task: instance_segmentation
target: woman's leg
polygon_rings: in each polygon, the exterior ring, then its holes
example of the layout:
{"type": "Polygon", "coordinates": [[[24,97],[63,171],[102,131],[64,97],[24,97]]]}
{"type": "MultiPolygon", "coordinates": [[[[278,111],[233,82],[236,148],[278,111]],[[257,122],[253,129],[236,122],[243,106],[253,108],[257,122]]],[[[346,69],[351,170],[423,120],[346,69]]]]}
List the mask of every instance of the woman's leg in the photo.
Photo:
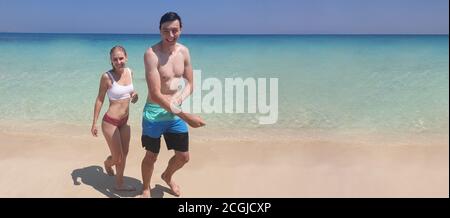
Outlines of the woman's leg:
{"type": "Polygon", "coordinates": [[[134,191],[135,187],[130,186],[126,185],[123,184],[123,180],[124,171],[126,164],[126,159],[128,154],[130,141],[130,136],[131,132],[130,127],[128,124],[122,125],[124,126],[119,127],[121,142],[121,153],[122,151],[121,168],[117,170],[117,176],[121,178],[122,178],[122,180],[120,184],[122,184],[122,185],[116,188],[122,190],[127,191],[134,191]]]}
{"type": "Polygon", "coordinates": [[[105,167],[107,172],[111,170],[113,165],[115,165],[117,174],[116,177],[116,187],[121,187],[123,184],[123,165],[122,161],[123,159],[122,144],[121,135],[118,127],[104,121],[102,123],[102,128],[103,134],[106,140],[110,150],[111,156],[106,159],[105,163],[105,167]]]}

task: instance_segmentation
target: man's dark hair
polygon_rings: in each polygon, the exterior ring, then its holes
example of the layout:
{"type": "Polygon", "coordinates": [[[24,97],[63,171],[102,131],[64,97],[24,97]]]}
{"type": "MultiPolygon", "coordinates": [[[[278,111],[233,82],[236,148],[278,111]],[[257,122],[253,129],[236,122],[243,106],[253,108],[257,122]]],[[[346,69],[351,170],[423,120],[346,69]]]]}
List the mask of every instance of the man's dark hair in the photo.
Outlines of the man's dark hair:
{"type": "Polygon", "coordinates": [[[182,22],[180,17],[177,13],[173,12],[168,12],[164,14],[161,18],[159,28],[160,30],[163,23],[173,21],[178,20],[180,24],[180,28],[182,28],[182,22]]]}

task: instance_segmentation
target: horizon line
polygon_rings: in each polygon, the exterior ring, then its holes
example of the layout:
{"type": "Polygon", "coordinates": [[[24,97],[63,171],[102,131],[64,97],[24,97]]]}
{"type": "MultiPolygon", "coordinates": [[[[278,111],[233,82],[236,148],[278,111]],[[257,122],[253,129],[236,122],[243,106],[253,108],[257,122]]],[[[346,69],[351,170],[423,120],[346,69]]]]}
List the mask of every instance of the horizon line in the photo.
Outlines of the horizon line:
{"type": "MultiPolygon", "coordinates": [[[[445,35],[449,36],[449,33],[184,33],[181,35],[263,35],[301,35],[445,35]]],[[[1,32],[0,30],[0,34],[78,34],[83,35],[81,34],[110,35],[161,35],[158,33],[116,33],[82,32],[1,32]]]]}

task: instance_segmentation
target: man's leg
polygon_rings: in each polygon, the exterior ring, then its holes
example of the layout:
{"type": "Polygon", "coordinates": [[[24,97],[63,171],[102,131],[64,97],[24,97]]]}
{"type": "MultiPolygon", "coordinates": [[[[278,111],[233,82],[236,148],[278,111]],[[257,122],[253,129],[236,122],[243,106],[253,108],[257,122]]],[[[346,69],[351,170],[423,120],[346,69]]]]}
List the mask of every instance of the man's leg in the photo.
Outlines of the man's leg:
{"type": "Polygon", "coordinates": [[[168,165],[166,169],[161,176],[162,179],[168,184],[172,191],[174,195],[179,196],[181,194],[179,186],[176,184],[172,178],[174,173],[185,165],[189,160],[189,152],[185,152],[175,151],[175,155],[169,160],[168,165]]]}
{"type": "Polygon", "coordinates": [[[143,185],[142,197],[146,198],[150,197],[150,182],[151,178],[154,168],[154,163],[156,162],[158,154],[150,151],[146,151],[145,157],[143,158],[141,166],[143,185]]]}

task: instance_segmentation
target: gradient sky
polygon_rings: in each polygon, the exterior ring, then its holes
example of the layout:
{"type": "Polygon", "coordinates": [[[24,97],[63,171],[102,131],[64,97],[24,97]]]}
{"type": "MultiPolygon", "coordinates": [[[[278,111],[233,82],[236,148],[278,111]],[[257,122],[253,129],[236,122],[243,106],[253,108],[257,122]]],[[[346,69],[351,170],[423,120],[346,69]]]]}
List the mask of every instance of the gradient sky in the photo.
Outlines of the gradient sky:
{"type": "Polygon", "coordinates": [[[443,0],[269,0],[120,0],[0,0],[0,32],[101,33],[158,33],[159,18],[167,11],[175,11],[181,16],[184,24],[183,32],[199,34],[449,34],[449,0],[443,0]]]}

